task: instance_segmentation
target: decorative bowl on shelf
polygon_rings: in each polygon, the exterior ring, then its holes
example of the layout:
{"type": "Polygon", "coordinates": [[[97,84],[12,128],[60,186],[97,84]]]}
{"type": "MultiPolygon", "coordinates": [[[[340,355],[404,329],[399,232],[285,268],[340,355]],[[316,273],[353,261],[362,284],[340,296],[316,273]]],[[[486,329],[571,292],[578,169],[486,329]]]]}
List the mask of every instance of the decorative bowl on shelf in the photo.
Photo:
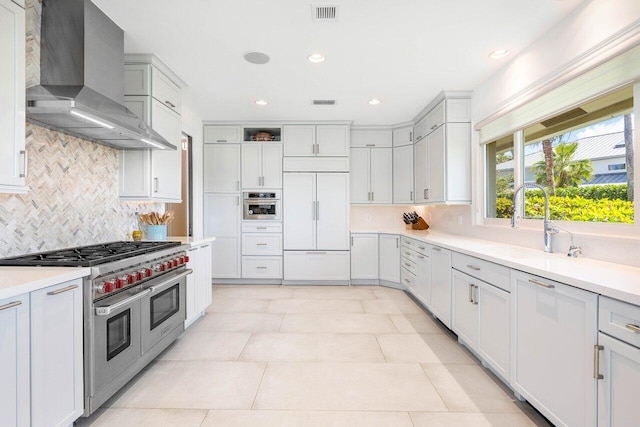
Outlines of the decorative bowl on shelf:
{"type": "Polygon", "coordinates": [[[261,131],[254,134],[253,133],[252,139],[253,141],[264,142],[269,142],[274,140],[275,139],[274,135],[271,132],[261,131]]]}

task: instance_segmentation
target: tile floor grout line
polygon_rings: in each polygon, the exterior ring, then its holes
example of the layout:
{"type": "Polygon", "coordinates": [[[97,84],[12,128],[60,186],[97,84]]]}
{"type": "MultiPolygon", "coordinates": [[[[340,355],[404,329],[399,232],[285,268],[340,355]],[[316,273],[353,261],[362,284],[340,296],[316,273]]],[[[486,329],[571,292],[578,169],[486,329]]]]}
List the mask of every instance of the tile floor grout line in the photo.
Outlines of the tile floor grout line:
{"type": "Polygon", "coordinates": [[[382,354],[384,359],[385,359],[385,363],[390,363],[388,360],[386,355],[380,343],[378,338],[378,334],[374,334],[375,339],[382,354]]]}
{"type": "Polygon", "coordinates": [[[254,407],[263,382],[264,378],[266,375],[266,371],[268,370],[270,362],[268,360],[265,364],[265,367],[263,373],[261,377],[260,383],[259,383],[254,396],[251,407],[250,406],[249,410],[256,410],[254,407]]]}
{"type": "Polygon", "coordinates": [[[449,413],[453,412],[443,397],[440,392],[433,383],[431,379],[422,365],[422,363],[418,363],[418,365],[420,369],[423,373],[427,380],[431,385],[436,393],[447,409],[449,413]]]}
{"type": "Polygon", "coordinates": [[[242,349],[239,353],[235,360],[236,361],[240,361],[240,358],[244,352],[247,347],[249,342],[253,336],[254,334],[254,332],[249,332],[249,337],[245,343],[242,349]]]}

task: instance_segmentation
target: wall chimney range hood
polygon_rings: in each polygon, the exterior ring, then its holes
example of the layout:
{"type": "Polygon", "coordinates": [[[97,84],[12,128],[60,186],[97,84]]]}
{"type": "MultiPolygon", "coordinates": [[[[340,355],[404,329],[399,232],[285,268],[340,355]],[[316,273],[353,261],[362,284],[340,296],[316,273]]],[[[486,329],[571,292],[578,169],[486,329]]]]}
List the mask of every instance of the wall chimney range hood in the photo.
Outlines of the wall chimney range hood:
{"type": "Polygon", "coordinates": [[[176,150],[176,146],[168,141],[152,129],[140,118],[124,106],[124,32],[89,0],[44,0],[42,10],[41,41],[41,85],[27,88],[27,120],[32,123],[114,148],[131,149],[151,148],[176,150]]]}

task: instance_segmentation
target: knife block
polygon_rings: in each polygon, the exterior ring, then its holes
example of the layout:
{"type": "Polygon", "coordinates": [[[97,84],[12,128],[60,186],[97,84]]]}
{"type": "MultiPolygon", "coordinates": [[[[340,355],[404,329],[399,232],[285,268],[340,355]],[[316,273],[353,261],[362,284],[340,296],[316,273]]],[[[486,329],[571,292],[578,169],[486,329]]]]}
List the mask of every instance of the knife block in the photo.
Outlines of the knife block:
{"type": "Polygon", "coordinates": [[[426,230],[430,227],[429,226],[424,220],[421,216],[420,218],[419,216],[418,221],[416,224],[411,224],[411,228],[414,230],[426,230]]]}

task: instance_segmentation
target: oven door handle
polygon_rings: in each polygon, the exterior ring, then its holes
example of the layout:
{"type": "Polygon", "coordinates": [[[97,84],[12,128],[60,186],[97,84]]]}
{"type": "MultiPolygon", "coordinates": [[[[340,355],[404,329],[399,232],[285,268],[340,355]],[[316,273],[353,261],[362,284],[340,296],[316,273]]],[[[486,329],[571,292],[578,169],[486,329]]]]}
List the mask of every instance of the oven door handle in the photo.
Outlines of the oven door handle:
{"type": "Polygon", "coordinates": [[[152,294],[163,288],[168,286],[169,285],[174,283],[174,281],[175,281],[193,273],[193,269],[186,269],[186,270],[157,285],[152,286],[147,289],[152,293],[152,294]]]}
{"type": "Polygon", "coordinates": [[[95,314],[99,316],[105,316],[109,315],[120,308],[130,304],[135,301],[142,298],[150,292],[151,292],[150,288],[140,292],[117,303],[108,306],[102,307],[95,307],[95,314]]]}

